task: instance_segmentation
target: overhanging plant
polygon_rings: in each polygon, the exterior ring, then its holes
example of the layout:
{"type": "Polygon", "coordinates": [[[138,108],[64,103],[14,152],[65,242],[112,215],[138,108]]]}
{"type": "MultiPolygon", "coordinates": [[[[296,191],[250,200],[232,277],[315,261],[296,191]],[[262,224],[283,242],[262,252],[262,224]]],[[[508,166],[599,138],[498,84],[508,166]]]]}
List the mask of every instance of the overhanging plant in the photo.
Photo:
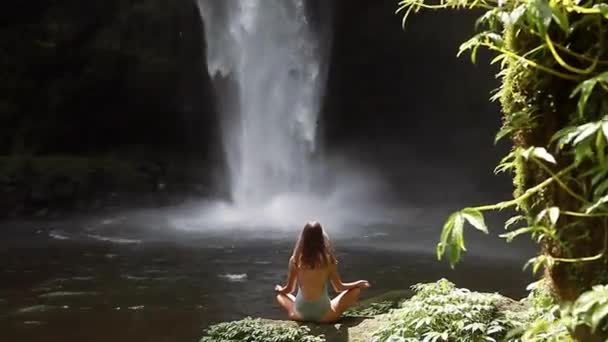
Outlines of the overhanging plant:
{"type": "Polygon", "coordinates": [[[498,165],[496,172],[513,172],[514,199],[494,204],[466,208],[450,215],[445,224],[437,248],[437,258],[447,257],[452,266],[458,262],[465,247],[464,229],[465,223],[487,233],[484,216],[487,212],[513,208],[518,214],[505,222],[506,233],[501,235],[508,241],[522,235],[531,236],[539,246],[539,255],[529,261],[535,273],[542,268],[555,296],[564,308],[563,315],[574,337],[582,341],[603,341],[607,338],[608,302],[599,300],[587,305],[575,304],[590,296],[596,299],[599,285],[608,283],[608,52],[608,3],[604,1],[539,0],[442,0],[436,2],[421,0],[404,0],[399,2],[398,12],[403,14],[404,25],[411,14],[424,9],[462,9],[483,11],[477,22],[478,33],[460,46],[459,55],[468,51],[474,63],[477,57],[480,46],[496,53],[492,63],[500,65],[501,86],[491,98],[501,103],[503,124],[495,139],[511,138],[513,149],[498,165]]]}

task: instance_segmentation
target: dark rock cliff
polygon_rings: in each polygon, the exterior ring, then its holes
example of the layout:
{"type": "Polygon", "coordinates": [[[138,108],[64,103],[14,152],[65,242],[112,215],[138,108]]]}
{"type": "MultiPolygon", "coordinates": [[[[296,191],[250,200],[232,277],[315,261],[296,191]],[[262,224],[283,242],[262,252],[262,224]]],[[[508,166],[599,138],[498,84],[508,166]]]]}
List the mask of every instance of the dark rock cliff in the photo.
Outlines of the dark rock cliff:
{"type": "Polygon", "coordinates": [[[205,141],[200,139],[201,134],[208,136],[214,133],[211,92],[204,64],[203,37],[198,10],[193,0],[125,0],[87,1],[69,0],[24,2],[12,0],[4,6],[0,21],[0,122],[0,153],[29,153],[40,154],[63,153],[95,153],[144,145],[150,148],[205,152],[205,141]]]}
{"type": "MultiPolygon", "coordinates": [[[[211,83],[204,64],[204,35],[195,0],[122,0],[92,1],[66,0],[25,2],[9,0],[0,17],[0,153],[69,154],[88,154],[127,149],[164,150],[196,154],[200,159],[218,152],[219,133],[211,83]]],[[[407,140],[408,134],[428,124],[428,117],[450,110],[468,111],[485,109],[487,97],[466,98],[471,89],[480,95],[494,84],[486,71],[478,72],[464,60],[454,59],[458,44],[472,32],[473,17],[451,13],[418,15],[411,20],[405,34],[401,28],[401,16],[394,14],[397,0],[335,0],[330,4],[317,0],[310,0],[314,21],[331,19],[332,27],[321,31],[323,40],[331,47],[328,81],[322,122],[324,140],[330,144],[363,138],[370,139],[407,140]]]]}

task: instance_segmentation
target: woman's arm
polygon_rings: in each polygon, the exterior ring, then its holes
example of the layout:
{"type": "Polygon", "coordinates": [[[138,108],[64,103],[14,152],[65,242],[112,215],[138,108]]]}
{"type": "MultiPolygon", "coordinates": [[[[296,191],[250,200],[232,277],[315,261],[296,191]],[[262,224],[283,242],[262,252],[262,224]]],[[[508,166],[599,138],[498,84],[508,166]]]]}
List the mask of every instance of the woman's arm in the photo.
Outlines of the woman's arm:
{"type": "Polygon", "coordinates": [[[348,290],[355,288],[369,288],[370,286],[369,282],[365,280],[361,280],[353,282],[346,283],[342,282],[342,281],[337,269],[337,264],[332,264],[330,267],[330,271],[329,278],[332,285],[335,291],[339,293],[348,290]]]}
{"type": "Polygon", "coordinates": [[[286,294],[291,293],[295,291],[297,276],[297,271],[294,257],[291,257],[289,261],[287,282],[285,286],[276,285],[275,287],[275,291],[279,293],[286,294]]]}
{"type": "Polygon", "coordinates": [[[297,261],[298,260],[300,259],[302,249],[302,245],[301,244],[302,238],[301,233],[298,237],[298,238],[294,247],[291,258],[292,258],[297,261]]]}

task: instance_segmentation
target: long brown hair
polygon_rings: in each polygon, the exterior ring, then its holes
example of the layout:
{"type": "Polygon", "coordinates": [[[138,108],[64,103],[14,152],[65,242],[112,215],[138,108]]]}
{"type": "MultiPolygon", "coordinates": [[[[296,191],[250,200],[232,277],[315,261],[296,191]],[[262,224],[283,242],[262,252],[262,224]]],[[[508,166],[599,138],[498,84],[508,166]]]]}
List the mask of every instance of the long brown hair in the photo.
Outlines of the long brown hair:
{"type": "Polygon", "coordinates": [[[324,267],[332,263],[337,263],[332,246],[320,223],[316,222],[309,222],[304,227],[301,234],[296,248],[299,253],[299,260],[296,261],[300,267],[313,269],[317,267],[324,267]]]}

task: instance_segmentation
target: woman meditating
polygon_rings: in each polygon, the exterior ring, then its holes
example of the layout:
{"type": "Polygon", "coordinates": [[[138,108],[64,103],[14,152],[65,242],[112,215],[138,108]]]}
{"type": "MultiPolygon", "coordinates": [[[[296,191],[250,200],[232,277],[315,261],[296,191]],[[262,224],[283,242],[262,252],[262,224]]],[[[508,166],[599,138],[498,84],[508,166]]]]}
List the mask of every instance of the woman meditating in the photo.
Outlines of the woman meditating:
{"type": "Polygon", "coordinates": [[[332,322],[338,320],[341,314],[356,302],[362,289],[371,287],[367,280],[361,280],[350,283],[343,283],[337,271],[337,261],[331,247],[329,239],[318,222],[309,222],[305,226],[297,242],[289,262],[287,282],[285,286],[276,285],[275,290],[277,294],[276,298],[278,302],[286,311],[290,319],[299,321],[332,322]],[[327,287],[328,280],[338,294],[335,298],[330,300],[327,287]],[[292,296],[297,282],[299,286],[297,296],[292,296]]]}

